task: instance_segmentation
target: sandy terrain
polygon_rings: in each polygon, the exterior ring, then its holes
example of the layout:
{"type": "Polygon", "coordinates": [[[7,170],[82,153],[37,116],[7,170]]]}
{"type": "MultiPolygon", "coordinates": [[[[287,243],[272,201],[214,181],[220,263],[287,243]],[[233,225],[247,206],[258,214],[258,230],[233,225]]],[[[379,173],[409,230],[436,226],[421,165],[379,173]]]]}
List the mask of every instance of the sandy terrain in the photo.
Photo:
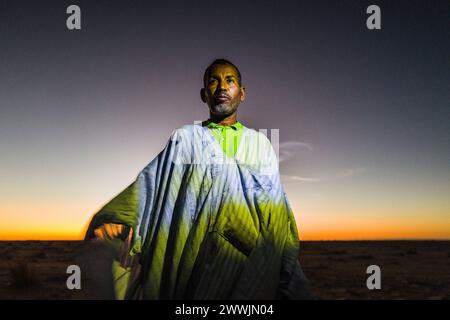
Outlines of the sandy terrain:
{"type": "Polygon", "coordinates": [[[320,299],[450,299],[450,241],[337,241],[333,242],[301,242],[301,249],[300,260],[305,273],[310,279],[315,296],[320,299]],[[381,270],[381,290],[367,290],[366,281],[369,276],[366,272],[367,266],[377,264],[381,270]]]}
{"type": "MultiPolygon", "coordinates": [[[[310,280],[315,298],[320,299],[450,299],[450,241],[345,241],[325,242],[306,241],[301,243],[300,261],[305,273],[310,280]],[[368,290],[366,286],[366,267],[373,264],[378,265],[381,269],[381,290],[368,290]]],[[[68,290],[66,286],[66,267],[74,262],[74,256],[81,243],[72,241],[2,241],[0,247],[0,299],[80,299],[89,298],[83,290],[68,290]]]]}

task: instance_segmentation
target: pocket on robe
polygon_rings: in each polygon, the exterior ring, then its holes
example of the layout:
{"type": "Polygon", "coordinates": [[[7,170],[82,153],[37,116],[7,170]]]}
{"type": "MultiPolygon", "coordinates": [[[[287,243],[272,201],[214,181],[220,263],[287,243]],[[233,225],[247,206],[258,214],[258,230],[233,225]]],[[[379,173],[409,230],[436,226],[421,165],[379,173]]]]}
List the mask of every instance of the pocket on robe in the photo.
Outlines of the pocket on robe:
{"type": "Polygon", "coordinates": [[[226,299],[230,297],[244,265],[247,260],[247,255],[235,246],[222,234],[216,231],[208,233],[202,246],[192,275],[190,281],[190,288],[187,299],[226,299]]]}

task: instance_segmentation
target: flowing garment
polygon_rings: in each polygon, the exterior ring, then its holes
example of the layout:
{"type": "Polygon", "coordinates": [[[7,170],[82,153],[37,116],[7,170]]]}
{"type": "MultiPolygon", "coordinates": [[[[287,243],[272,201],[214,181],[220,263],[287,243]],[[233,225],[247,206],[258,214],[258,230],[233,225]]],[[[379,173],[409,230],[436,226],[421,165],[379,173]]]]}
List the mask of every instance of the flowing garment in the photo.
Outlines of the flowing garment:
{"type": "Polygon", "coordinates": [[[117,224],[126,226],[125,242],[113,265],[117,299],[296,299],[309,298],[308,282],[302,271],[298,258],[299,252],[299,242],[296,222],[280,180],[277,158],[271,144],[265,135],[245,126],[235,157],[227,156],[204,124],[185,125],[174,131],[164,149],[138,175],[135,181],[108,203],[92,218],[86,236],[86,241],[95,237],[95,230],[107,224],[117,224]]]}

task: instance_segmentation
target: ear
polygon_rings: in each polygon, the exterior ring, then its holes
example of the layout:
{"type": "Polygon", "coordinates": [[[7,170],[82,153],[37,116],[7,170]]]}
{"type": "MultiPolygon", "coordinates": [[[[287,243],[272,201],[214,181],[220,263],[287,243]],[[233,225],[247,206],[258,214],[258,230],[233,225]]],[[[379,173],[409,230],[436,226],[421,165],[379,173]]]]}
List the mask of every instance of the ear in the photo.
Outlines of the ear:
{"type": "Polygon", "coordinates": [[[246,89],[245,87],[241,87],[240,90],[241,94],[240,101],[243,102],[245,100],[246,96],[246,89]]]}
{"type": "Polygon", "coordinates": [[[203,87],[200,91],[200,96],[202,101],[205,103],[207,102],[206,99],[206,93],[204,88],[203,87]]]}

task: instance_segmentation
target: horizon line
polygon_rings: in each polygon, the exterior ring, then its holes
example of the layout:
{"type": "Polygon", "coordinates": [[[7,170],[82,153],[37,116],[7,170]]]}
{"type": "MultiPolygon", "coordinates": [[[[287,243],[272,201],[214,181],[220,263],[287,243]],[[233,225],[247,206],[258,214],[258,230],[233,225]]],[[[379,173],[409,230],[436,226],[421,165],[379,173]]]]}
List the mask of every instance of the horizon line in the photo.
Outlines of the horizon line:
{"type": "MultiPolygon", "coordinates": [[[[313,239],[299,240],[299,242],[356,242],[373,241],[373,242],[380,241],[378,242],[387,241],[450,241],[450,238],[388,238],[384,239],[313,239]]],[[[0,242],[29,242],[33,241],[35,242],[42,241],[63,242],[61,241],[81,242],[86,241],[83,239],[0,239],[0,242]]]]}

